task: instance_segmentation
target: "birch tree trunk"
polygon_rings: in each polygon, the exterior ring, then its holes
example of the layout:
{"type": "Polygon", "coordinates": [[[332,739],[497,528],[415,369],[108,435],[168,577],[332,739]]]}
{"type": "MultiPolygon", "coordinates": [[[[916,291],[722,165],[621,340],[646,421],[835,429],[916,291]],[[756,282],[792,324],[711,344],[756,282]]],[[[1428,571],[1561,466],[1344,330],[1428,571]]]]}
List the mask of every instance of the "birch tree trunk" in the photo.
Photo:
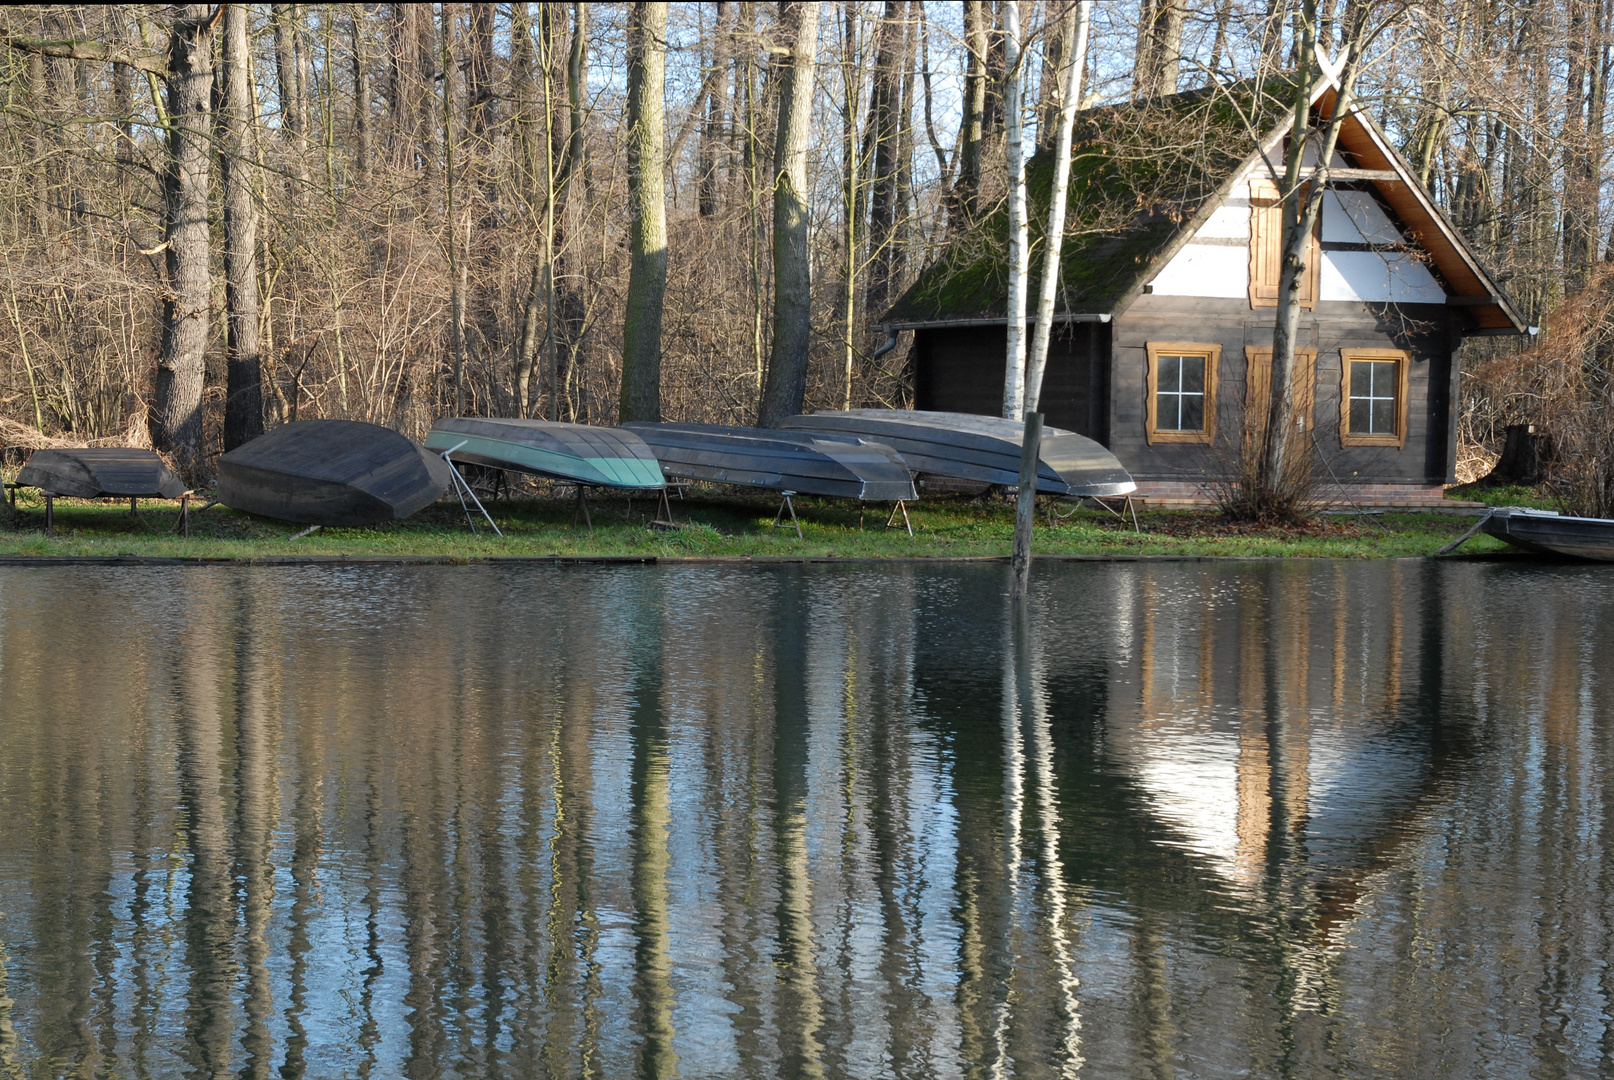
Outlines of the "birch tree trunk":
{"type": "Polygon", "coordinates": [[[150,425],[154,447],[171,454],[183,476],[194,483],[201,479],[204,466],[201,402],[205,375],[204,357],[209,335],[211,303],[209,204],[213,24],[207,4],[176,5],[168,50],[167,109],[169,119],[167,171],[163,179],[168,287],[163,306],[162,335],[150,425]]]}
{"type": "Polygon", "coordinates": [[[249,77],[248,8],[233,3],[225,9],[223,31],[224,90],[220,128],[222,139],[220,161],[224,192],[225,271],[228,339],[223,448],[227,452],[259,436],[264,430],[259,347],[259,302],[256,259],[258,212],[254,189],[255,171],[248,142],[250,126],[255,120],[249,77]]]}
{"type": "Polygon", "coordinates": [[[1029,577],[1032,534],[1040,453],[1041,417],[1038,407],[1052,325],[1060,271],[1072,153],[1073,122],[1082,97],[1083,70],[1091,13],[1091,0],[1082,0],[1067,11],[1059,40],[1067,51],[1056,102],[1058,109],[1055,142],[1055,165],[1034,336],[1028,363],[1025,392],[1026,423],[1023,438],[1021,472],[1018,479],[1015,527],[1011,557],[1015,596],[1024,596],[1029,577]]]}
{"type": "Polygon", "coordinates": [[[1060,276],[1060,264],[1067,206],[1074,120],[1081,99],[1085,56],[1091,16],[1091,0],[1080,0],[1066,15],[1062,41],[1070,51],[1065,60],[1061,84],[1055,143],[1055,167],[1034,334],[1028,359],[1024,411],[1037,411],[1050,341],[1056,295],[1060,276]]]}
{"type": "Polygon", "coordinates": [[[1023,419],[1026,346],[1025,334],[1028,264],[1028,220],[1023,139],[1023,81],[1019,0],[1008,0],[1003,4],[1005,64],[1003,87],[1003,106],[1006,135],[1009,229],[1006,355],[1003,403],[1003,417],[1017,421],[1023,419]]]}
{"type": "Polygon", "coordinates": [[[782,11],[791,39],[789,59],[782,71],[777,130],[773,200],[773,255],[775,280],[772,347],[758,419],[763,427],[772,427],[803,410],[810,342],[811,274],[809,243],[809,193],[807,187],[807,148],[813,100],[819,0],[795,0],[782,11]]]}
{"type": "Polygon", "coordinates": [[[624,317],[622,375],[619,415],[621,420],[660,421],[660,391],[661,330],[667,271],[667,245],[663,167],[664,158],[663,107],[667,3],[637,2],[633,7],[628,24],[627,147],[631,261],[624,317]]]}

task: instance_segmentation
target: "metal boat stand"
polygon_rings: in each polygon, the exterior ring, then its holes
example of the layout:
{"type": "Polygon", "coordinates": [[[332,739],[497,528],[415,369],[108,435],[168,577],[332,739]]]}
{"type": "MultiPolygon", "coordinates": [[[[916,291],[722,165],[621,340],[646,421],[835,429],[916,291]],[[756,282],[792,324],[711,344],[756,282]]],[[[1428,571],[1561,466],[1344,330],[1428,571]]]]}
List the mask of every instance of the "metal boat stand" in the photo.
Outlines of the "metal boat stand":
{"type": "Polygon", "coordinates": [[[783,498],[774,520],[770,528],[770,532],[780,526],[784,513],[788,510],[799,540],[804,537],[793,504],[794,491],[785,490],[781,493],[783,498]]]}
{"type": "Polygon", "coordinates": [[[477,529],[466,501],[467,494],[496,534],[502,538],[502,533],[459,470],[450,455],[465,445],[470,440],[464,440],[444,452],[439,455],[448,465],[469,526],[476,535],[477,529]]]}
{"type": "Polygon", "coordinates": [[[593,531],[586,498],[586,485],[580,483],[576,485],[576,500],[570,524],[575,527],[580,512],[591,536],[593,531]]]}
{"type": "Polygon", "coordinates": [[[910,537],[914,535],[911,523],[906,508],[905,501],[898,500],[885,525],[886,531],[896,527],[896,521],[899,513],[902,519],[902,523],[910,537]]]}
{"type": "Polygon", "coordinates": [[[1111,505],[1115,497],[1108,498],[1093,496],[1084,497],[1076,501],[1078,505],[1090,501],[1124,522],[1129,519],[1133,525],[1135,532],[1141,533],[1141,527],[1138,520],[1136,502],[1131,494],[1122,497],[1122,503],[1119,509],[1111,505]]]}
{"type": "Polygon", "coordinates": [[[47,535],[53,535],[54,517],[54,502],[55,494],[49,491],[45,491],[44,494],[46,507],[45,512],[45,525],[44,530],[47,535]]]}
{"type": "Polygon", "coordinates": [[[658,510],[658,516],[651,521],[652,526],[671,529],[680,527],[674,518],[670,506],[670,501],[667,486],[663,486],[659,491],[658,510]]]}
{"type": "Polygon", "coordinates": [[[189,536],[189,503],[194,493],[190,489],[180,495],[180,510],[174,531],[187,539],[189,536]]]}

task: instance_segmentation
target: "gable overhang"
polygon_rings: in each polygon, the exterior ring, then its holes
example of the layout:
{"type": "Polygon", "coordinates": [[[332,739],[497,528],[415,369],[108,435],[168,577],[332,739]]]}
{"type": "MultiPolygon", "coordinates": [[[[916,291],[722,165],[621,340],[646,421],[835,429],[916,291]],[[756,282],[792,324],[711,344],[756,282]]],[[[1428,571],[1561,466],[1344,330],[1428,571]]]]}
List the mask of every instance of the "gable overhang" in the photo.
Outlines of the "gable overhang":
{"type": "MultiPolygon", "coordinates": [[[[1341,126],[1338,143],[1364,170],[1393,173],[1397,178],[1367,180],[1410,232],[1413,240],[1427,253],[1447,289],[1449,304],[1463,311],[1465,332],[1473,335],[1524,334],[1530,330],[1513,303],[1484,268],[1472,248],[1418,180],[1409,162],[1396,150],[1382,130],[1361,108],[1354,108],[1341,126]]],[[[1329,108],[1334,93],[1330,88],[1322,105],[1329,108]]]]}
{"type": "MultiPolygon", "coordinates": [[[[1420,183],[1411,167],[1368,114],[1359,107],[1353,108],[1340,128],[1339,146],[1357,161],[1358,167],[1350,170],[1352,181],[1372,184],[1432,263],[1448,293],[1447,304],[1460,311],[1465,336],[1521,335],[1531,332],[1511,301],[1485,270],[1473,250],[1420,183]]],[[[1112,316],[1120,316],[1144,293],[1144,289],[1193,238],[1210,217],[1259,166],[1282,178],[1282,159],[1275,159],[1294,124],[1292,108],[1268,131],[1251,154],[1184,223],[1172,240],[1144,267],[1114,306],[1112,316]]],[[[1335,86],[1325,78],[1317,83],[1311,96],[1312,107],[1331,108],[1336,95],[1335,86]]]]}

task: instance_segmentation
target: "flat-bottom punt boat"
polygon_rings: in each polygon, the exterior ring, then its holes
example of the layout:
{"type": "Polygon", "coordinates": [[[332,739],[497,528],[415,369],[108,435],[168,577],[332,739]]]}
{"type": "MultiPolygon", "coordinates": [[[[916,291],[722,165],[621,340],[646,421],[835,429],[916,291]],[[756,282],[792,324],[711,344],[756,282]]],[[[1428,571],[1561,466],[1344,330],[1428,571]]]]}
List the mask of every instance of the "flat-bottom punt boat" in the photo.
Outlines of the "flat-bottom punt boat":
{"type": "Polygon", "coordinates": [[[1565,516],[1556,512],[1516,507],[1494,509],[1479,523],[1480,530],[1515,547],[1539,553],[1563,555],[1598,561],[1614,561],[1614,520],[1565,516]]]}
{"type": "Polygon", "coordinates": [[[310,525],[353,527],[404,519],[439,499],[454,484],[450,465],[398,432],[377,425],[347,420],[313,420],[288,423],[219,458],[217,500],[227,506],[250,513],[310,525]]]}
{"type": "Polygon", "coordinates": [[[632,489],[661,489],[665,483],[657,457],[639,436],[625,429],[526,419],[455,417],[439,420],[425,439],[427,448],[438,452],[451,451],[452,460],[529,473],[594,486],[632,489]]]}
{"type": "Polygon", "coordinates": [[[106,498],[153,498],[178,499],[186,492],[186,486],[152,450],[98,446],[97,448],[37,449],[19,472],[16,482],[19,486],[37,487],[53,495],[87,499],[106,498]]]}
{"type": "Polygon", "coordinates": [[[850,436],[830,436],[807,432],[697,424],[636,422],[622,425],[643,439],[661,463],[662,471],[669,476],[862,501],[908,501],[917,498],[908,466],[890,446],[850,436]]]}
{"type": "MultiPolygon", "coordinates": [[[[851,435],[879,441],[893,447],[916,473],[1010,486],[1018,484],[1023,424],[1002,418],[969,414],[912,410],[857,409],[798,415],[784,422],[787,429],[826,435],[851,435]]],[[[1045,427],[1041,435],[1038,492],[1078,497],[1109,497],[1126,495],[1137,489],[1135,482],[1116,457],[1096,441],[1063,429],[1045,427]]]]}

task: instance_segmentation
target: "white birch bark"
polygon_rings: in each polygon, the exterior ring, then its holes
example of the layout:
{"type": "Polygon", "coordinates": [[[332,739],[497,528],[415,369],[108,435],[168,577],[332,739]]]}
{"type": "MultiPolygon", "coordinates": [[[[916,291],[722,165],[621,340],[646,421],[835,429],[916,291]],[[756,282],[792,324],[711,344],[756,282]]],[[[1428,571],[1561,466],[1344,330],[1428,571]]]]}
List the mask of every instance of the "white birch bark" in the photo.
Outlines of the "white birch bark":
{"type": "Polygon", "coordinates": [[[1009,184],[1008,196],[1009,226],[1007,322],[1003,415],[1007,419],[1022,420],[1024,411],[1024,373],[1026,354],[1025,330],[1027,301],[1028,251],[1028,219],[1023,138],[1023,81],[1019,0],[1008,0],[1003,9],[1005,28],[1005,70],[1003,104],[1006,127],[1006,153],[1009,184]]]}
{"type": "Polygon", "coordinates": [[[1091,0],[1081,0],[1067,15],[1063,38],[1069,50],[1056,146],[1055,170],[1034,334],[1029,354],[1024,395],[1024,412],[1037,411],[1050,340],[1055,300],[1058,286],[1071,163],[1074,119],[1082,97],[1083,70],[1091,12],[1091,0]]]}

